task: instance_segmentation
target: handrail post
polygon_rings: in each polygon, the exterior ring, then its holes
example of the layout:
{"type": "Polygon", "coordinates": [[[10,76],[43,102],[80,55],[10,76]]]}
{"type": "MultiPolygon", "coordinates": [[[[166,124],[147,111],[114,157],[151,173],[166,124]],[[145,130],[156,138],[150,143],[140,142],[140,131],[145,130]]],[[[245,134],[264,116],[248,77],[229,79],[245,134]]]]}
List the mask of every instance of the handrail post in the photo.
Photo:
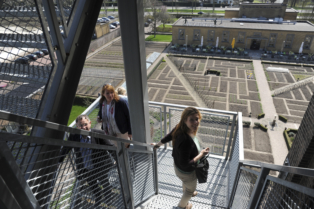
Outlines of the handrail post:
{"type": "MultiPolygon", "coordinates": [[[[236,115],[233,115],[232,127],[231,128],[229,139],[227,150],[225,160],[227,160],[229,155],[230,149],[232,138],[232,136],[236,136],[237,135],[232,132],[234,132],[234,128],[236,119],[236,115]]],[[[235,142],[235,137],[234,140],[235,142]]]]}
{"type": "Polygon", "coordinates": [[[158,183],[158,164],[157,153],[157,149],[153,149],[153,157],[154,163],[153,161],[154,171],[154,178],[155,182],[154,180],[155,188],[155,193],[157,196],[159,192],[158,183]]]}
{"type": "Polygon", "coordinates": [[[228,204],[228,208],[231,208],[233,201],[236,191],[237,188],[240,175],[240,169],[243,164],[242,162],[239,162],[237,169],[237,172],[234,182],[230,196],[228,202],[229,200],[228,204]]]}
{"type": "Polygon", "coordinates": [[[117,165],[119,170],[119,174],[122,186],[121,184],[121,186],[125,204],[126,206],[126,208],[134,208],[134,201],[132,185],[130,174],[130,169],[129,162],[127,156],[127,152],[124,143],[120,142],[118,142],[117,145],[118,149],[117,150],[117,161],[118,165],[117,165]]]}
{"type": "MultiPolygon", "coordinates": [[[[167,114],[166,110],[167,106],[165,105],[163,105],[163,112],[164,116],[163,119],[164,117],[163,123],[164,121],[164,132],[163,136],[165,137],[167,133],[166,134],[167,130],[167,114]]],[[[168,148],[167,147],[167,142],[164,146],[164,149],[168,148]]]]}
{"type": "Polygon", "coordinates": [[[260,174],[261,175],[259,175],[253,190],[248,206],[249,209],[255,209],[258,203],[259,197],[262,192],[263,186],[268,175],[270,171],[270,169],[263,167],[262,168],[260,174]]]}

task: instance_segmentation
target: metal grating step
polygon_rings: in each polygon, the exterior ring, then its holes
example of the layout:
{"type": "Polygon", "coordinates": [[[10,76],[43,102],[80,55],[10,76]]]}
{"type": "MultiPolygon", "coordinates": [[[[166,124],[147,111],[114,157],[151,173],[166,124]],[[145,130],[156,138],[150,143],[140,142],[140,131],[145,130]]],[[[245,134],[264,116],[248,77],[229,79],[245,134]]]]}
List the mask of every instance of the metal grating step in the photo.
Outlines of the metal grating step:
{"type": "MultiPolygon", "coordinates": [[[[196,206],[192,208],[223,208],[227,207],[228,177],[229,166],[228,162],[223,159],[213,157],[209,157],[208,159],[210,166],[208,179],[207,183],[203,184],[198,184],[197,187],[198,194],[196,197],[192,198],[191,203],[196,206]]],[[[159,195],[154,204],[152,202],[150,208],[175,208],[179,201],[182,195],[182,183],[179,178],[175,175],[172,155],[172,150],[166,149],[158,149],[158,171],[159,191],[159,195]]]]}
{"type": "MultiPolygon", "coordinates": [[[[180,208],[176,206],[178,203],[180,199],[180,198],[168,196],[169,195],[164,195],[160,194],[153,198],[152,198],[151,202],[144,207],[138,207],[135,209],[178,209],[180,208]]],[[[193,206],[192,208],[195,209],[222,209],[225,207],[219,207],[211,205],[205,204],[200,203],[193,200],[193,197],[190,202],[193,206]]]]}

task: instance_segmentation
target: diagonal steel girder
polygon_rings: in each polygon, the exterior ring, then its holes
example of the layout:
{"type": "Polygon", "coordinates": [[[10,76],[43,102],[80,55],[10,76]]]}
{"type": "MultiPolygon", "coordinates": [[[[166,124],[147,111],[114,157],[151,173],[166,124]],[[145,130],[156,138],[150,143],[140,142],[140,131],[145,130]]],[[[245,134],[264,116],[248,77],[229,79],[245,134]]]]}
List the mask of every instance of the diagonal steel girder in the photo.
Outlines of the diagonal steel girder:
{"type": "MultiPolygon", "coordinates": [[[[77,0],[74,6],[76,10],[70,25],[69,25],[67,37],[63,40],[60,31],[56,13],[53,1],[49,0],[36,0],[40,12],[44,10],[40,8],[42,4],[46,15],[41,12],[42,26],[47,33],[47,27],[49,27],[51,39],[46,33],[46,39],[50,46],[50,50],[53,50],[51,57],[56,56],[57,61],[54,68],[47,85],[37,117],[39,119],[56,123],[66,125],[70,114],[73,102],[83,68],[90,43],[103,0],[77,0]],[[47,23],[45,22],[46,17],[47,23]]],[[[38,153],[48,152],[54,148],[48,145],[44,145],[28,150],[28,154],[32,155],[26,173],[30,173],[25,176],[26,180],[31,177],[33,171],[44,167],[48,164],[55,163],[58,159],[51,160],[45,159],[45,156],[37,156],[38,153]]],[[[62,140],[64,135],[62,132],[41,128],[34,127],[32,135],[43,138],[48,137],[62,140]]],[[[36,197],[39,201],[39,204],[48,206],[50,199],[45,197],[50,197],[49,193],[52,192],[47,188],[52,185],[47,185],[43,182],[34,181],[33,184],[41,184],[43,185],[37,193],[36,197]]],[[[58,168],[56,166],[39,174],[44,175],[58,168]]]]}

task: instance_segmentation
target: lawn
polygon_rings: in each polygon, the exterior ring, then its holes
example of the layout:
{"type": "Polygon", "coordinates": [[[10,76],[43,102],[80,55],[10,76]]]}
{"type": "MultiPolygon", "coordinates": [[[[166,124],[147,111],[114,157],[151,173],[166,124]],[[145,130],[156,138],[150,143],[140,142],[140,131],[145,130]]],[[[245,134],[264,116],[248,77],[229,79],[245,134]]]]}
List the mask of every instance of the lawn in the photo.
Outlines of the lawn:
{"type": "MultiPolygon", "coordinates": [[[[165,28],[172,28],[172,25],[165,24],[165,26],[164,24],[165,28]]],[[[163,28],[163,24],[162,24],[157,27],[162,28],[163,28]]]]}
{"type": "Polygon", "coordinates": [[[156,35],[156,37],[153,36],[155,35],[151,35],[144,40],[148,41],[152,41],[163,42],[171,42],[172,40],[172,35],[156,35]]]}
{"type": "Polygon", "coordinates": [[[70,116],[68,121],[68,125],[70,125],[76,118],[78,116],[82,113],[84,112],[87,107],[77,105],[73,105],[71,111],[70,116]]]}
{"type": "MultiPolygon", "coordinates": [[[[173,12],[172,11],[172,9],[168,9],[167,11],[172,13],[188,13],[192,13],[192,9],[180,9],[178,10],[174,9],[173,12]]],[[[225,13],[225,11],[219,10],[220,11],[216,10],[215,9],[214,13],[225,13]]],[[[108,7],[107,11],[118,11],[117,7],[115,10],[111,8],[109,9],[108,7]]],[[[196,14],[202,10],[193,10],[193,14],[196,14]]],[[[147,9],[144,11],[148,12],[152,12],[152,9],[147,9]]],[[[207,10],[203,10],[204,13],[207,13],[207,10]]],[[[101,9],[101,11],[105,11],[105,9],[101,9]]],[[[210,10],[210,13],[212,13],[212,10],[210,10]]]]}
{"type": "MultiPolygon", "coordinates": [[[[169,9],[166,11],[170,12],[174,13],[192,13],[192,9],[183,9],[175,10],[174,8],[173,12],[172,11],[172,9],[169,9]]],[[[215,10],[214,13],[223,13],[224,15],[225,11],[221,10],[215,10]]],[[[205,10],[201,11],[205,13],[203,14],[210,12],[208,13],[213,13],[213,11],[211,10],[205,10]]],[[[196,14],[202,10],[193,10],[193,14],[196,14]]]]}
{"type": "Polygon", "coordinates": [[[300,81],[309,77],[311,77],[311,75],[307,75],[297,74],[293,74],[293,75],[295,79],[295,80],[299,81],[298,80],[300,81]]]}

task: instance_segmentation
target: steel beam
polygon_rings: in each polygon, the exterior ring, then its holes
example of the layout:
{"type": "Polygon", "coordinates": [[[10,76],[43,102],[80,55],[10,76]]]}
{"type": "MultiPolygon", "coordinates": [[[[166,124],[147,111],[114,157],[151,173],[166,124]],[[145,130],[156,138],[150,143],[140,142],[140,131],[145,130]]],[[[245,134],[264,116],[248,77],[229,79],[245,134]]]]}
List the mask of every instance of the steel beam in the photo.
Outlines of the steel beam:
{"type": "MultiPolygon", "coordinates": [[[[7,203],[10,202],[11,206],[13,206],[17,203],[22,208],[27,208],[32,209],[34,208],[39,209],[41,208],[24,178],[24,177],[16,163],[16,162],[11,153],[11,151],[5,142],[0,142],[0,167],[1,165],[0,174],[1,178],[4,182],[0,183],[0,185],[5,182],[6,188],[1,187],[1,190],[5,191],[0,193],[2,197],[5,194],[11,193],[13,196],[7,196],[7,203]]],[[[3,200],[0,201],[4,204],[3,200]]]]}
{"type": "MultiPolygon", "coordinates": [[[[57,15],[54,8],[52,1],[48,0],[43,0],[48,23],[53,41],[53,45],[56,51],[58,61],[56,69],[53,73],[52,71],[53,76],[49,82],[50,89],[45,92],[42,101],[43,101],[37,117],[44,121],[49,121],[60,124],[66,125],[68,120],[77,88],[93,33],[101,6],[103,0],[93,0],[95,1],[84,0],[76,1],[76,9],[68,36],[65,40],[60,39],[60,34],[58,22],[56,20],[57,15]]],[[[48,152],[54,148],[48,145],[44,145],[42,146],[37,146],[35,150],[29,150],[29,152],[33,152],[34,154],[30,161],[30,165],[27,169],[28,173],[35,169],[40,169],[48,164],[54,164],[56,160],[47,160],[36,157],[36,153],[43,152],[48,152]]],[[[64,135],[63,131],[58,131],[35,127],[32,135],[38,137],[48,137],[62,140],[64,135]]],[[[35,197],[41,200],[40,204],[44,204],[50,200],[43,197],[49,197],[50,191],[43,187],[42,186],[40,194],[35,197]]],[[[46,38],[47,42],[50,42],[50,38],[46,38]]],[[[58,169],[55,167],[49,172],[54,172],[53,169],[58,169]]]]}
{"type": "Polygon", "coordinates": [[[270,171],[270,169],[266,168],[263,167],[254,186],[250,200],[248,206],[249,209],[255,209],[259,199],[259,196],[262,192],[263,186],[266,179],[270,171]]]}
{"type": "Polygon", "coordinates": [[[149,119],[148,96],[147,74],[146,63],[144,28],[144,21],[143,0],[118,0],[118,5],[119,17],[121,24],[121,32],[123,52],[125,72],[129,105],[133,139],[142,143],[150,142],[150,123],[149,119]]]}

